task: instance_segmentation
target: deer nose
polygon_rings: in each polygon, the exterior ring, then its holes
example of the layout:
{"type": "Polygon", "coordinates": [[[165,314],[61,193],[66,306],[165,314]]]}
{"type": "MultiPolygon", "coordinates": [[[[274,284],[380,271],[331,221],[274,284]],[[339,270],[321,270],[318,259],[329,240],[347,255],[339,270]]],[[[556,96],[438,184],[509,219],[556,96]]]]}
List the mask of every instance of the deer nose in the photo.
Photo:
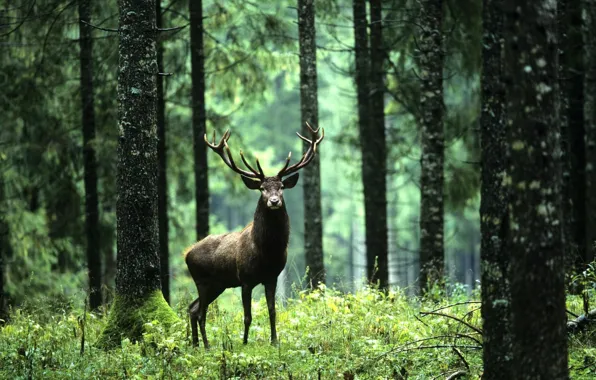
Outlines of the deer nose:
{"type": "Polygon", "coordinates": [[[275,196],[269,198],[269,201],[272,206],[279,206],[281,202],[279,197],[275,196]]]}

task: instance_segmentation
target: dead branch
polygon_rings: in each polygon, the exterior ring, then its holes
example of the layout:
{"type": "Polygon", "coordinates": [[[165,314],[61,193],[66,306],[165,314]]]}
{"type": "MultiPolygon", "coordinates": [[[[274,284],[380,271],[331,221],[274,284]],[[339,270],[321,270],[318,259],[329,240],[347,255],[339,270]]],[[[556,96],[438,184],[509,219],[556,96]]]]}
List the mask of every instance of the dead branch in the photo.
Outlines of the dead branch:
{"type": "Polygon", "coordinates": [[[567,330],[569,334],[574,334],[584,330],[592,321],[596,320],[596,309],[592,309],[587,315],[585,314],[579,316],[573,320],[567,322],[567,330]]]}
{"type": "Polygon", "coordinates": [[[440,316],[452,319],[463,324],[474,331],[480,334],[482,334],[482,330],[468,323],[457,317],[450,315],[441,313],[433,312],[421,312],[421,315],[425,316],[426,315],[433,315],[440,316]]]}
{"type": "Polygon", "coordinates": [[[452,374],[445,379],[447,380],[451,380],[458,379],[468,374],[466,373],[468,372],[461,370],[452,374]]]}

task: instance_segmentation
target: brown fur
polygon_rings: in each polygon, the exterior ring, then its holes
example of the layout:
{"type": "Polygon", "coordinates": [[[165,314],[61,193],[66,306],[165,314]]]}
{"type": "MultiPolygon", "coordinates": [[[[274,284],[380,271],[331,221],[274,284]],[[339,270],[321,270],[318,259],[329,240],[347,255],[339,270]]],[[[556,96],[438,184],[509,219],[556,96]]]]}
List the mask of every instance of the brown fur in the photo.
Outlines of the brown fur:
{"type": "Polygon", "coordinates": [[[265,178],[262,182],[261,193],[255,212],[253,222],[249,223],[242,231],[209,236],[189,247],[185,253],[185,261],[198,290],[199,296],[189,307],[191,321],[193,344],[197,345],[198,339],[197,323],[199,324],[204,345],[209,346],[205,331],[205,323],[207,308],[226,288],[241,286],[245,318],[244,344],[247,342],[249,329],[252,319],[250,305],[252,289],[259,284],[264,284],[268,304],[272,344],[277,341],[275,326],[275,294],[277,278],[286,264],[290,227],[289,219],[283,198],[283,186],[290,188],[294,186],[297,180],[297,175],[282,181],[276,177],[265,178]],[[276,198],[281,201],[275,210],[267,203],[276,198]]]}

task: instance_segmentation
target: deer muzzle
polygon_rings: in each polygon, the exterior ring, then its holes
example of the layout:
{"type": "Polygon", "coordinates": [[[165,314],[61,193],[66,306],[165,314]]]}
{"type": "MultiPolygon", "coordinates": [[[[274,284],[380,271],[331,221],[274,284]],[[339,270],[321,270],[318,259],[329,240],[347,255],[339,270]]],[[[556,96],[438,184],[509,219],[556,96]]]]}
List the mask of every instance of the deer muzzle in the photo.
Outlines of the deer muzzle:
{"type": "Polygon", "coordinates": [[[271,196],[267,201],[267,207],[271,209],[277,209],[281,207],[282,205],[282,201],[279,197],[275,196],[271,196]]]}

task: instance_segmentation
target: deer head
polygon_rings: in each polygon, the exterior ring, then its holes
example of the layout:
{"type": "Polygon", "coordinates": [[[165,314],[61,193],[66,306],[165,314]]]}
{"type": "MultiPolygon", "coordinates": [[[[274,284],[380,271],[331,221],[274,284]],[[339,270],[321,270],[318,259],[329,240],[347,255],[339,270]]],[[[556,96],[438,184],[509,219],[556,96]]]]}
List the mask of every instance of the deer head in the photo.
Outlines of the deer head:
{"type": "Polygon", "coordinates": [[[308,139],[296,132],[299,138],[308,143],[309,147],[302,157],[297,163],[290,165],[291,151],[288,155],[284,167],[274,176],[266,177],[260,164],[258,158],[256,161],[257,171],[248,162],[241,150],[240,155],[243,162],[249,171],[238,168],[234,161],[227,142],[231,135],[229,129],[225,132],[221,140],[216,145],[215,131],[213,137],[213,143],[209,142],[205,133],[204,139],[208,146],[219,155],[227,166],[240,175],[246,187],[252,190],[260,190],[261,194],[261,201],[271,210],[281,209],[284,205],[283,194],[283,189],[290,189],[294,187],[298,181],[299,175],[298,171],[310,163],[314,157],[316,152],[317,146],[324,138],[324,129],[321,130],[321,136],[317,138],[320,127],[315,130],[307,123],[307,126],[313,136],[312,139],[308,139]]]}

